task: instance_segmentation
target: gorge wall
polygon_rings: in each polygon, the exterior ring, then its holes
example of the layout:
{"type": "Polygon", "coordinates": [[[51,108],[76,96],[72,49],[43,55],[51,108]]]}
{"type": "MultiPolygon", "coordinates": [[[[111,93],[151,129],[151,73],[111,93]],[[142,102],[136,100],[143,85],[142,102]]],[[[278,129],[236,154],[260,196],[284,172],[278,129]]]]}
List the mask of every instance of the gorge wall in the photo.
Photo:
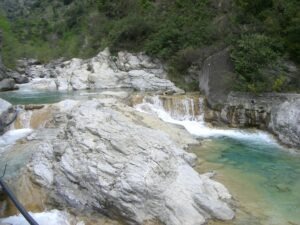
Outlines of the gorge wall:
{"type": "MultiPolygon", "coordinates": [[[[257,128],[269,131],[277,136],[280,141],[287,145],[298,148],[300,147],[300,94],[284,93],[266,93],[256,94],[237,92],[232,92],[232,85],[234,82],[235,76],[232,63],[230,59],[229,48],[223,50],[212,55],[205,60],[199,73],[199,87],[201,91],[206,97],[207,108],[205,112],[205,120],[217,126],[227,126],[239,128],[257,128]]],[[[298,68],[295,73],[299,73],[298,68]]]]}

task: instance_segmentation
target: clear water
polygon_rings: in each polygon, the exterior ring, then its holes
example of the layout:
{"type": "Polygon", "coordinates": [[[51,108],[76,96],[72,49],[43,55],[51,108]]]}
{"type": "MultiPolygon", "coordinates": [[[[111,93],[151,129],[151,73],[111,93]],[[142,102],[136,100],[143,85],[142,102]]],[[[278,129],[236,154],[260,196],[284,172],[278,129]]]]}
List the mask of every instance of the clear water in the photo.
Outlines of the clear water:
{"type": "Polygon", "coordinates": [[[29,104],[47,104],[56,103],[63,100],[68,99],[86,100],[94,98],[101,95],[103,92],[112,91],[118,92],[119,91],[129,91],[131,90],[123,89],[119,89],[115,90],[109,89],[103,89],[99,90],[89,90],[67,91],[47,91],[25,90],[21,90],[5,92],[0,92],[0,98],[4,99],[11,103],[15,105],[20,104],[24,105],[29,104]]]}
{"type": "Polygon", "coordinates": [[[280,146],[271,144],[267,142],[255,143],[244,140],[238,140],[226,137],[221,138],[215,138],[204,141],[202,145],[193,147],[192,150],[202,161],[199,162],[197,169],[200,172],[206,172],[210,170],[215,170],[219,176],[215,177],[227,186],[233,195],[238,201],[240,210],[238,213],[236,220],[233,224],[244,224],[246,220],[252,224],[273,225],[300,224],[300,155],[292,152],[288,152],[280,146]]]}
{"type": "MultiPolygon", "coordinates": [[[[159,99],[154,97],[150,101],[146,101],[136,106],[137,110],[158,115],[163,121],[182,125],[192,134],[201,139],[201,144],[198,146],[193,146],[191,151],[198,156],[198,161],[196,169],[201,173],[208,172],[213,170],[217,172],[217,176],[215,178],[225,185],[232,194],[237,205],[237,211],[235,220],[227,223],[237,225],[295,225],[300,224],[300,154],[279,145],[273,137],[264,132],[252,130],[251,131],[235,129],[222,129],[212,128],[205,124],[200,114],[198,121],[188,121],[183,115],[182,120],[173,118],[170,113],[165,110],[162,103],[159,99]]],[[[217,225],[225,223],[214,221],[209,224],[217,225]]]]}
{"type": "MultiPolygon", "coordinates": [[[[158,98],[150,103],[145,102],[137,106],[137,110],[155,114],[165,121],[182,125],[192,134],[202,139],[201,145],[192,147],[191,151],[197,155],[199,160],[196,169],[201,173],[213,170],[217,172],[216,178],[229,189],[233,196],[237,205],[237,211],[235,220],[226,224],[235,225],[300,225],[300,154],[291,151],[277,144],[275,140],[264,132],[235,130],[231,129],[221,129],[211,128],[206,125],[200,117],[198,121],[192,121],[175,119],[167,112],[162,107],[162,105],[158,98]]],[[[0,98],[6,99],[14,104],[32,104],[53,103],[67,98],[76,99],[87,99],[95,97],[102,93],[99,91],[55,92],[22,92],[19,91],[15,92],[10,92],[0,93],[0,98]]],[[[225,224],[224,222],[212,221],[210,225],[218,225],[225,224]]]]}

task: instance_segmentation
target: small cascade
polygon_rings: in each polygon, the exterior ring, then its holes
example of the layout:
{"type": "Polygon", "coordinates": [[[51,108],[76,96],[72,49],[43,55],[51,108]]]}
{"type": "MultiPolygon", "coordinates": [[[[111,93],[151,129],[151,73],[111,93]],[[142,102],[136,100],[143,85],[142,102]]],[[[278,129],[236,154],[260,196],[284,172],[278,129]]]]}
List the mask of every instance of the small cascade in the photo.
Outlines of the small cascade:
{"type": "Polygon", "coordinates": [[[202,120],[203,108],[203,98],[202,98],[198,95],[180,95],[176,96],[145,96],[143,100],[143,103],[147,105],[152,105],[163,110],[170,115],[173,119],[181,121],[187,120],[192,121],[197,121],[202,120]]]}
{"type": "Polygon", "coordinates": [[[15,121],[12,125],[13,126],[12,129],[18,129],[27,128],[31,128],[31,120],[33,112],[28,110],[29,111],[19,108],[18,111],[18,116],[15,121]]]}
{"type": "Polygon", "coordinates": [[[15,121],[10,125],[10,129],[0,137],[0,151],[1,153],[1,148],[12,145],[17,141],[26,137],[32,133],[33,129],[37,129],[45,126],[51,115],[51,111],[47,108],[43,106],[38,105],[30,106],[30,105],[23,108],[23,107],[18,108],[18,115],[15,121]]]}
{"type": "Polygon", "coordinates": [[[27,137],[28,135],[32,133],[32,129],[25,128],[25,129],[10,130],[5,133],[1,136],[0,137],[0,153],[2,153],[2,147],[3,147],[14,144],[17,140],[27,137]]]}
{"type": "Polygon", "coordinates": [[[204,100],[201,96],[197,95],[185,95],[181,96],[145,96],[142,101],[134,106],[138,111],[151,114],[157,115],[161,119],[166,122],[172,123],[184,126],[189,133],[198,137],[205,138],[226,137],[230,137],[235,139],[239,139],[250,140],[253,142],[264,142],[269,144],[273,144],[277,145],[276,140],[272,136],[265,132],[254,130],[226,129],[220,129],[211,127],[205,123],[204,119],[204,100]]]}

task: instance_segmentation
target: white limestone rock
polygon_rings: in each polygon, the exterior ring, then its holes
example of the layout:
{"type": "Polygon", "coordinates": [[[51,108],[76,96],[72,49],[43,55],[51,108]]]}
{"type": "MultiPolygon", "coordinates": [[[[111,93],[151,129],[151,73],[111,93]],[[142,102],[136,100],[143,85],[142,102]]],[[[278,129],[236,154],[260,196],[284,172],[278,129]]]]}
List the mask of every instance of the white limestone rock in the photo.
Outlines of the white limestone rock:
{"type": "MultiPolygon", "coordinates": [[[[57,108],[56,123],[61,131],[55,140],[47,141],[41,145],[28,167],[32,174],[32,178],[52,193],[57,202],[71,206],[81,210],[90,210],[104,213],[113,218],[120,218],[129,224],[142,224],[146,221],[156,219],[166,225],[197,225],[204,224],[210,217],[228,221],[234,217],[234,213],[226,202],[231,198],[226,188],[206,175],[200,175],[191,167],[196,156],[186,152],[180,147],[185,140],[184,135],[180,135],[181,140],[177,142],[173,136],[169,136],[165,132],[152,129],[150,123],[143,118],[143,114],[116,101],[104,99],[106,100],[94,100],[69,104],[60,103],[53,106],[57,108]],[[70,106],[67,111],[65,105],[70,106]]],[[[170,134],[184,131],[172,126],[170,134]]]]}
{"type": "Polygon", "coordinates": [[[167,74],[162,65],[158,60],[154,60],[142,53],[132,54],[125,52],[120,52],[117,57],[111,56],[109,50],[105,49],[96,56],[87,60],[77,59],[72,59],[68,61],[55,63],[44,65],[28,65],[26,74],[32,79],[30,83],[19,87],[30,87],[33,89],[39,89],[50,90],[54,89],[63,90],[100,89],[130,88],[135,90],[150,91],[156,91],[176,93],[183,93],[183,91],[176,87],[173,83],[166,79],[167,78],[167,74]]]}

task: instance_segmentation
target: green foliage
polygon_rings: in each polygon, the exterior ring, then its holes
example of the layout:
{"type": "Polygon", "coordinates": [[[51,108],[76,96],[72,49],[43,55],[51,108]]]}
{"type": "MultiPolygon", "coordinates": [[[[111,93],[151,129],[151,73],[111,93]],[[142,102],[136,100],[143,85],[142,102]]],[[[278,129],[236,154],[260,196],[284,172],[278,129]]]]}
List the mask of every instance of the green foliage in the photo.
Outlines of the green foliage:
{"type": "Polygon", "coordinates": [[[300,0],[284,0],[286,1],[278,0],[235,0],[236,10],[236,21],[238,25],[243,26],[246,33],[251,33],[262,32],[269,36],[272,40],[277,42],[286,48],[290,58],[300,63],[300,0]]]}
{"type": "Polygon", "coordinates": [[[278,78],[274,80],[272,88],[273,91],[280,92],[284,90],[286,84],[286,80],[287,80],[286,76],[285,76],[281,74],[278,78]]]}
{"type": "Polygon", "coordinates": [[[231,56],[234,61],[235,66],[235,70],[239,73],[244,75],[245,79],[249,81],[254,81],[254,79],[259,79],[259,77],[254,77],[253,74],[258,73],[261,68],[269,65],[275,61],[279,56],[280,52],[280,48],[274,43],[272,39],[264,35],[258,34],[253,34],[249,35],[245,35],[238,41],[236,46],[233,50],[231,56]]]}
{"type": "Polygon", "coordinates": [[[0,27],[3,31],[4,37],[3,60],[8,67],[13,67],[16,58],[25,57],[35,57],[45,62],[58,57],[90,57],[106,47],[110,47],[113,52],[122,50],[137,51],[144,51],[152,56],[161,58],[169,65],[171,78],[179,85],[186,88],[197,87],[196,83],[185,85],[188,68],[197,62],[199,49],[209,46],[216,46],[222,42],[233,46],[232,57],[239,78],[236,84],[239,90],[245,90],[257,92],[268,90],[282,91],[289,85],[285,73],[280,70],[269,76],[265,74],[266,69],[270,69],[284,57],[300,63],[300,15],[299,0],[233,0],[233,6],[225,10],[221,8],[229,2],[224,1],[222,7],[209,0],[101,0],[52,0],[39,0],[36,4],[32,5],[29,13],[24,12],[9,22],[4,16],[0,17],[0,27]]]}
{"type": "Polygon", "coordinates": [[[233,49],[232,56],[236,70],[239,75],[239,79],[236,86],[242,91],[251,91],[255,92],[268,91],[285,91],[294,85],[288,83],[288,78],[282,69],[281,61],[282,63],[284,58],[289,58],[296,63],[300,63],[300,2],[296,0],[235,0],[235,21],[237,26],[239,26],[241,34],[237,42],[233,44],[233,49]],[[275,74],[270,74],[270,69],[276,65],[275,74]]]}
{"type": "Polygon", "coordinates": [[[6,17],[5,17],[2,15],[0,15],[0,29],[2,30],[3,40],[3,41],[5,44],[2,43],[2,48],[3,60],[4,64],[10,67],[14,67],[15,66],[15,62],[16,56],[19,56],[19,50],[18,48],[19,44],[16,38],[15,37],[10,24],[6,17]]]}
{"type": "Polygon", "coordinates": [[[258,92],[268,90],[268,86],[270,86],[268,82],[271,78],[264,75],[263,69],[267,68],[271,68],[276,61],[280,57],[281,50],[272,39],[264,35],[258,34],[244,35],[237,43],[235,47],[232,51],[231,56],[234,62],[235,69],[239,76],[239,81],[238,85],[240,90],[245,90],[253,92],[258,92]]]}

